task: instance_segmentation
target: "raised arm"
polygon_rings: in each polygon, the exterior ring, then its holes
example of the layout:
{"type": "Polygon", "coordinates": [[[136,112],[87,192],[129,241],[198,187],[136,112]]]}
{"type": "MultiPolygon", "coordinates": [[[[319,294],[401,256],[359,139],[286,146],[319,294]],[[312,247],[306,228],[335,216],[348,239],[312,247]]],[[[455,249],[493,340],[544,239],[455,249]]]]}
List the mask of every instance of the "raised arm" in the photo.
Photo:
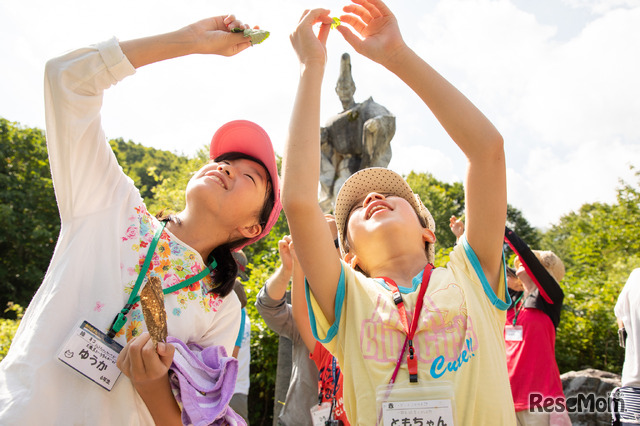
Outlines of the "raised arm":
{"type": "Polygon", "coordinates": [[[308,309],[306,299],[304,286],[305,276],[297,257],[292,243],[290,247],[293,259],[293,270],[291,292],[292,312],[295,323],[302,340],[308,349],[309,353],[313,353],[315,348],[316,342],[311,329],[308,309]]]}
{"type": "Polygon", "coordinates": [[[465,226],[463,221],[455,216],[451,216],[449,225],[452,233],[456,236],[456,244],[458,243],[461,236],[463,235],[465,226]]]}
{"type": "Polygon", "coordinates": [[[285,297],[285,294],[292,276],[293,266],[293,258],[290,250],[291,236],[285,236],[277,243],[281,261],[281,265],[267,281],[265,284],[266,290],[270,297],[275,300],[279,300],[285,297]]]}
{"type": "MultiPolygon", "coordinates": [[[[251,43],[241,34],[234,34],[229,31],[235,27],[248,28],[232,15],[226,15],[202,20],[176,31],[144,38],[120,42],[120,48],[131,65],[136,68],[159,61],[196,53],[232,56],[248,48],[251,43]]],[[[129,377],[148,408],[156,424],[182,424],[180,410],[172,393],[167,372],[173,359],[174,347],[169,344],[159,343],[157,349],[153,347],[146,333],[127,344],[118,357],[118,367],[129,377]]],[[[229,335],[228,342],[221,342],[228,351],[231,349],[236,328],[229,335]]],[[[232,323],[238,324],[233,319],[238,317],[235,310],[232,319],[232,323]]]]}
{"type": "Polygon", "coordinates": [[[320,170],[320,101],[321,87],[326,60],[326,41],[332,20],[325,9],[316,9],[311,11],[305,11],[297,28],[291,36],[291,41],[300,61],[300,78],[283,157],[283,180],[282,197],[283,207],[287,216],[298,259],[304,271],[314,296],[328,321],[333,322],[334,318],[335,296],[341,269],[340,261],[336,258],[333,241],[317,199],[320,170]],[[314,34],[313,25],[321,23],[318,35],[314,34]]]}
{"type": "Polygon", "coordinates": [[[251,46],[251,42],[240,33],[231,33],[232,28],[249,28],[247,25],[236,19],[234,15],[228,15],[204,19],[179,30],[163,34],[122,42],[120,44],[124,53],[135,68],[164,60],[192,54],[215,54],[223,56],[232,56],[251,46]]]}
{"type": "Polygon", "coordinates": [[[402,37],[395,17],[381,0],[352,0],[353,4],[346,6],[343,10],[348,14],[340,16],[341,20],[355,29],[359,37],[342,24],[338,29],[345,39],[358,52],[381,64],[400,78],[420,97],[468,159],[469,163],[465,184],[466,196],[466,238],[475,252],[490,283],[495,291],[499,282],[504,224],[506,219],[506,172],[502,137],[491,123],[469,100],[406,45],[402,37]]]}
{"type": "Polygon", "coordinates": [[[268,278],[264,286],[257,295],[255,304],[259,313],[269,328],[278,334],[288,338],[295,342],[300,337],[293,319],[291,306],[285,299],[286,291],[291,281],[293,262],[289,249],[289,245],[291,240],[290,236],[285,236],[278,243],[278,247],[280,255],[281,263],[273,275],[268,278]]]}

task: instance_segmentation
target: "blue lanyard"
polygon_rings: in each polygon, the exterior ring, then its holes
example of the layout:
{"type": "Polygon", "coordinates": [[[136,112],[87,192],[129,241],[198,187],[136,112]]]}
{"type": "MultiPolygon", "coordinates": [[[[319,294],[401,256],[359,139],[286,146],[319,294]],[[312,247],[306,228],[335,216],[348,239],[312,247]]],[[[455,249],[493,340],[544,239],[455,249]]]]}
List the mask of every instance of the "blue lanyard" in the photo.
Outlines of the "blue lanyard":
{"type": "Polygon", "coordinates": [[[330,412],[330,420],[334,420],[335,413],[334,413],[336,401],[336,395],[338,383],[339,374],[340,374],[337,370],[336,365],[337,361],[335,356],[333,356],[332,359],[332,377],[334,382],[333,385],[333,390],[331,407],[330,412]]]}
{"type": "MultiPolygon", "coordinates": [[[[158,242],[167,222],[163,221],[162,226],[158,228],[149,247],[144,263],[140,271],[128,301],[120,312],[116,316],[107,333],[110,338],[114,338],[116,334],[120,331],[127,321],[126,316],[134,305],[140,300],[139,294],[140,288],[149,269],[150,264],[158,242]]],[[[216,259],[211,258],[211,264],[195,276],[167,288],[163,289],[163,294],[168,294],[181,289],[194,283],[200,280],[209,274],[217,265],[216,259]]]]}

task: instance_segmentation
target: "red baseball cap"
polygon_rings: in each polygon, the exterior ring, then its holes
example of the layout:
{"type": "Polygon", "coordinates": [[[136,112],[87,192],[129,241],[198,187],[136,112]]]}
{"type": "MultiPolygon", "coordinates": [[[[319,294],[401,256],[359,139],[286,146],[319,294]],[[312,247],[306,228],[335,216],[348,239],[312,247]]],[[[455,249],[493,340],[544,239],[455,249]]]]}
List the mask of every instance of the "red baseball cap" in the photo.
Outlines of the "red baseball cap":
{"type": "Polygon", "coordinates": [[[278,219],[282,207],[280,199],[280,188],[275,155],[271,141],[265,130],[257,124],[247,120],[235,120],[225,124],[218,129],[211,140],[210,149],[210,159],[214,159],[226,153],[237,152],[250,156],[262,162],[270,175],[274,196],[274,206],[261,233],[236,249],[236,251],[266,236],[278,219]]]}

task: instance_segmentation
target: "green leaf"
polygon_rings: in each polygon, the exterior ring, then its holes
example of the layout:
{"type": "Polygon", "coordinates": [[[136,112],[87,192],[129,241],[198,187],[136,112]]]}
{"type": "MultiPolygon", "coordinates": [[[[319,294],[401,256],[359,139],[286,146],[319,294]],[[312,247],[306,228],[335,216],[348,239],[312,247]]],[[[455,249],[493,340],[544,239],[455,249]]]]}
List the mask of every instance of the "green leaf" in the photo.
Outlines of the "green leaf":
{"type": "Polygon", "coordinates": [[[269,31],[258,29],[248,29],[234,28],[229,31],[236,33],[243,32],[244,37],[251,37],[251,45],[259,44],[269,37],[270,33],[269,31]]]}

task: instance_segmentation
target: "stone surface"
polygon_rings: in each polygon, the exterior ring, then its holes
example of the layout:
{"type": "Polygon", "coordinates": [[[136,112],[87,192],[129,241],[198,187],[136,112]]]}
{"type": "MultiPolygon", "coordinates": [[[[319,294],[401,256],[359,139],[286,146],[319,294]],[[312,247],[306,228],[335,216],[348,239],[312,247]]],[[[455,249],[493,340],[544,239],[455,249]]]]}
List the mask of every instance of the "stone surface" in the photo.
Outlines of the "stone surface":
{"type": "Polygon", "coordinates": [[[561,375],[564,393],[570,408],[575,401],[576,412],[569,412],[570,418],[574,426],[598,426],[611,425],[611,414],[609,413],[608,400],[609,393],[616,387],[621,385],[621,379],[620,375],[600,370],[592,369],[586,369],[584,370],[567,372],[561,375]]]}
{"type": "Polygon", "coordinates": [[[396,126],[395,117],[384,107],[376,103],[371,97],[361,103],[356,103],[353,97],[356,89],[351,74],[350,56],[346,53],[342,56],[340,74],[336,87],[336,91],[344,108],[342,112],[330,118],[321,130],[321,172],[320,181],[321,187],[320,204],[324,212],[328,213],[332,211],[336,196],[344,181],[352,174],[359,170],[369,167],[386,167],[391,159],[391,150],[390,143],[395,133],[396,126]]]}

